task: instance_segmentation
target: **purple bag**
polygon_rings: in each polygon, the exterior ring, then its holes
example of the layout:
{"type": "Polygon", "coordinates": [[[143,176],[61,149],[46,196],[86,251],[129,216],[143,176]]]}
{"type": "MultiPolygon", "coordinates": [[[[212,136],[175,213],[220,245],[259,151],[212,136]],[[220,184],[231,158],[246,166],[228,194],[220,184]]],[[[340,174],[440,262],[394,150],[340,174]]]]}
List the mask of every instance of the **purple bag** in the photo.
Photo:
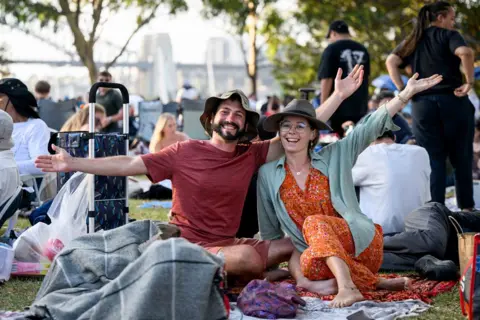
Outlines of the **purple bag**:
{"type": "Polygon", "coordinates": [[[295,318],[299,303],[304,307],[307,303],[296,294],[295,285],[287,283],[274,284],[263,280],[252,280],[241,292],[237,300],[237,305],[244,315],[267,319],[288,318],[295,318]]]}

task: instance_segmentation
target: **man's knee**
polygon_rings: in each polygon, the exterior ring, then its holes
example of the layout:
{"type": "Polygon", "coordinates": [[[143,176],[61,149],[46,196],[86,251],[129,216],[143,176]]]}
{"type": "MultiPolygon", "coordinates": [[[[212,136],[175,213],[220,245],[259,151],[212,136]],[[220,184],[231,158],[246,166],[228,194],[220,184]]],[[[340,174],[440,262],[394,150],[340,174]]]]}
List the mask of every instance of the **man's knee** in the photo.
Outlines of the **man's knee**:
{"type": "Polygon", "coordinates": [[[264,270],[264,263],[262,258],[258,252],[256,251],[254,247],[247,245],[238,245],[230,247],[226,247],[222,250],[224,254],[225,258],[226,270],[227,272],[240,273],[262,274],[264,270]]]}

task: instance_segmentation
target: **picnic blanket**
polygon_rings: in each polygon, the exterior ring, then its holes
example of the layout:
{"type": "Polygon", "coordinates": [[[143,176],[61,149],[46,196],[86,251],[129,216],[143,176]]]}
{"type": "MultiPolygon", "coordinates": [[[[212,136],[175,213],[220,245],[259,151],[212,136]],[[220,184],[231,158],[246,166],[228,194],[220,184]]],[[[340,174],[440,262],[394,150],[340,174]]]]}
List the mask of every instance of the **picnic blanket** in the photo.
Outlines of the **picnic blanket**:
{"type": "Polygon", "coordinates": [[[74,240],[59,253],[44,280],[35,300],[30,308],[29,313],[42,319],[205,319],[227,319],[227,314],[223,299],[223,295],[218,286],[218,275],[223,265],[223,258],[209,253],[200,247],[181,238],[175,238],[150,242],[151,237],[158,237],[159,230],[153,222],[144,219],[116,229],[82,236],[74,240]]]}
{"type": "MultiPolygon", "coordinates": [[[[422,279],[417,275],[406,275],[412,279],[411,289],[402,291],[393,291],[382,290],[365,292],[361,292],[367,300],[378,302],[386,302],[401,301],[411,299],[416,299],[428,303],[432,303],[432,298],[440,294],[451,291],[457,283],[456,281],[437,281],[422,279]]],[[[328,296],[322,296],[308,291],[302,288],[297,287],[297,293],[303,297],[313,297],[328,301],[333,299],[334,295],[328,296]]],[[[233,287],[229,289],[228,294],[233,299],[240,294],[244,287],[233,287]]],[[[382,274],[381,276],[385,278],[392,278],[401,277],[401,275],[395,274],[382,274]]],[[[287,279],[286,282],[295,283],[294,279],[287,279]]]]}
{"type": "MultiPolygon", "coordinates": [[[[328,302],[315,298],[304,298],[308,305],[299,308],[295,319],[302,320],[315,320],[319,319],[326,320],[359,319],[366,320],[374,319],[385,320],[392,320],[401,318],[417,316],[429,309],[429,305],[418,300],[409,300],[394,302],[381,302],[363,301],[346,308],[333,309],[328,306],[328,302]]],[[[229,320],[255,320],[260,318],[243,315],[239,309],[233,304],[234,309],[232,310],[229,320]]]]}

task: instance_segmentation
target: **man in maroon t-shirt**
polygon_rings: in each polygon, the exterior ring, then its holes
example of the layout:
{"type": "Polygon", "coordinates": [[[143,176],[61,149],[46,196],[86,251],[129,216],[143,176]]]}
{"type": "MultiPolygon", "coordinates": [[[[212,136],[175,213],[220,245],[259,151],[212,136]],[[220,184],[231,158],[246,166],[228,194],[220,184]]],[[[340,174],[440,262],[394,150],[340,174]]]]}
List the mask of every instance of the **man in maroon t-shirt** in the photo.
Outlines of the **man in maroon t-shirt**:
{"type": "MultiPolygon", "coordinates": [[[[189,140],[175,144],[157,153],[137,157],[121,156],[95,159],[73,158],[63,149],[53,146],[58,154],[38,157],[35,164],[45,172],[58,172],[79,171],[98,175],[125,176],[145,174],[154,182],[171,178],[173,187],[173,202],[171,222],[180,228],[182,237],[205,248],[212,253],[222,252],[225,259],[225,268],[228,274],[245,278],[254,278],[263,277],[266,269],[289,259],[293,251],[293,246],[289,238],[270,241],[263,241],[252,239],[238,239],[234,237],[239,227],[243,205],[250,181],[255,171],[266,162],[280,158],[284,152],[278,137],[268,141],[250,142],[258,136],[257,127],[259,115],[250,109],[248,99],[242,91],[234,90],[206,100],[204,114],[199,118],[211,140],[189,140]]],[[[362,67],[356,67],[349,76],[342,80],[340,70],[336,80],[336,91],[317,112],[317,118],[326,122],[343,100],[353,93],[361,84],[363,76],[362,67]]]]}

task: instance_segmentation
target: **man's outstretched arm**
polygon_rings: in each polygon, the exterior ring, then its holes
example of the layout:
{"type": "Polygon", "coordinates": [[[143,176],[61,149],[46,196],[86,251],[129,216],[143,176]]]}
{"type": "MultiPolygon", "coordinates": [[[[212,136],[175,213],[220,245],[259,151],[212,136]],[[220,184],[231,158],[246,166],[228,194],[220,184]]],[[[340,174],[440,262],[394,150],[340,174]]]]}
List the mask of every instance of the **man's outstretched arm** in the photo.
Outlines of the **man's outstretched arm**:
{"type": "Polygon", "coordinates": [[[86,158],[78,158],[70,156],[64,149],[53,145],[53,149],[57,152],[55,155],[43,155],[38,157],[35,161],[35,166],[45,172],[65,172],[78,171],[97,175],[112,176],[126,176],[146,174],[148,173],[147,169],[141,157],[118,156],[92,159],[86,158]]]}

